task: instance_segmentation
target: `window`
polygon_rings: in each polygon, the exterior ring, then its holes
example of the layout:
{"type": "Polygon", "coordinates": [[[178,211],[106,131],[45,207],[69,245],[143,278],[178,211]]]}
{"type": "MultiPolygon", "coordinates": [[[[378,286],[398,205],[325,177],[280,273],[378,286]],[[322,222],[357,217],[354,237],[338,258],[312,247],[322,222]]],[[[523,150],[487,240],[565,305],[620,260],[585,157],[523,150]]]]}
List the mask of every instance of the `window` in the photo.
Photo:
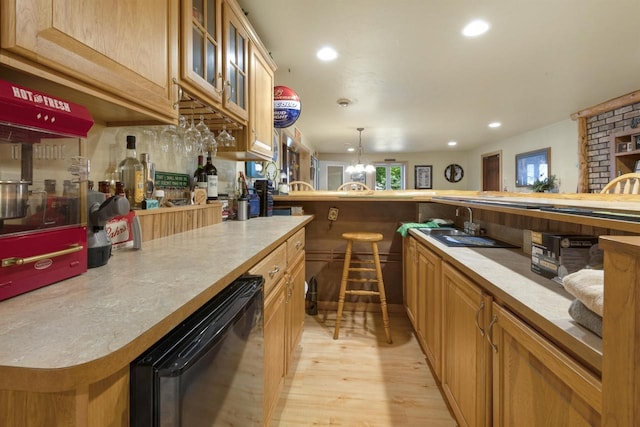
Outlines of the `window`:
{"type": "Polygon", "coordinates": [[[376,163],[375,165],[376,171],[375,190],[404,190],[406,181],[405,176],[405,163],[376,163]]]}

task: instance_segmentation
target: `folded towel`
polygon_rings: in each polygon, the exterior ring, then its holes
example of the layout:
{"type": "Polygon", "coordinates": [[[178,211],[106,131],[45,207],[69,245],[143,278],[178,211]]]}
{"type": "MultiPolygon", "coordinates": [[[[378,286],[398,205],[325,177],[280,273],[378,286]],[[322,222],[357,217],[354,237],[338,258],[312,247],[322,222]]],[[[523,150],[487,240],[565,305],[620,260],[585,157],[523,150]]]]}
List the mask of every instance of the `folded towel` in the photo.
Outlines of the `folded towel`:
{"type": "Polygon", "coordinates": [[[603,315],[604,270],[583,269],[565,276],[562,280],[563,285],[566,290],[584,304],[588,308],[595,313],[601,316],[603,315]]]}
{"type": "Polygon", "coordinates": [[[600,337],[602,337],[602,317],[587,308],[581,301],[576,299],[571,304],[568,311],[570,315],[576,322],[594,333],[600,337]]]}
{"type": "Polygon", "coordinates": [[[420,223],[406,223],[401,225],[397,230],[403,237],[406,237],[408,233],[408,230],[412,228],[438,228],[439,226],[438,222],[432,221],[428,221],[430,222],[420,223]]]}

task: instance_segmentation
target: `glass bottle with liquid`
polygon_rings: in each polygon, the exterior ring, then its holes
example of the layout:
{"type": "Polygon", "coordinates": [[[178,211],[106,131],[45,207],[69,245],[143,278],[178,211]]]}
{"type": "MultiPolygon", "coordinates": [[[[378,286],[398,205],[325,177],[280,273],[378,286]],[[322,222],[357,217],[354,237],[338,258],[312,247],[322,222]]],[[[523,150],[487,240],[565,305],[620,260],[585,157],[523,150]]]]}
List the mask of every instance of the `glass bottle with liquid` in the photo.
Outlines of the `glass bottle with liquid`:
{"type": "Polygon", "coordinates": [[[136,150],[136,138],[132,135],[128,135],[126,139],[127,143],[127,149],[126,158],[120,162],[118,169],[120,173],[120,179],[124,185],[125,194],[130,204],[131,208],[140,208],[144,199],[144,169],[142,163],[137,159],[136,150]]]}
{"type": "Polygon", "coordinates": [[[208,152],[207,157],[207,162],[204,169],[206,173],[207,177],[207,200],[218,200],[218,179],[217,170],[215,166],[213,165],[211,152],[208,152]]]}
{"type": "Polygon", "coordinates": [[[206,192],[208,184],[208,179],[207,174],[205,170],[204,163],[204,155],[198,155],[198,167],[194,173],[194,177],[196,182],[196,187],[203,188],[206,192]]]}

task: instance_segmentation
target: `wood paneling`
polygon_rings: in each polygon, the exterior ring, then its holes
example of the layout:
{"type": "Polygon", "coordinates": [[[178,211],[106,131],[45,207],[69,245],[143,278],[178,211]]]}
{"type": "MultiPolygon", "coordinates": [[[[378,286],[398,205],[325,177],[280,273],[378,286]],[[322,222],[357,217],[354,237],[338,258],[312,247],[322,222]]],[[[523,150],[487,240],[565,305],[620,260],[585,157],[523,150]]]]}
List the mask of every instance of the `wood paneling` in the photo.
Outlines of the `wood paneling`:
{"type": "Polygon", "coordinates": [[[162,208],[150,210],[137,210],[135,215],[139,218],[142,234],[142,242],[168,236],[178,233],[215,224],[222,222],[222,202],[215,202],[210,204],[167,208],[162,208]]]}

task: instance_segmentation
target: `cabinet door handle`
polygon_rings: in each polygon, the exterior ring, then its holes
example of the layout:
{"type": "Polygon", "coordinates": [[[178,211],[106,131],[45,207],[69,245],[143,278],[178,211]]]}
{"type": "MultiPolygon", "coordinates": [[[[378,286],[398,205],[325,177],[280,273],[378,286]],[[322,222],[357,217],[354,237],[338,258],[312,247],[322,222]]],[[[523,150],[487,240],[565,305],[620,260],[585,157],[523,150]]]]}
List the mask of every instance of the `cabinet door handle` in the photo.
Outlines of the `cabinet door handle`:
{"type": "Polygon", "coordinates": [[[299,241],[297,243],[296,241],[295,247],[298,251],[302,246],[302,242],[300,241],[299,241]]]}
{"type": "Polygon", "coordinates": [[[488,331],[487,338],[490,345],[493,350],[493,351],[497,353],[498,351],[497,345],[494,344],[491,337],[492,333],[492,329],[494,325],[498,321],[498,317],[494,314],[490,323],[488,327],[488,331]]]}
{"type": "Polygon", "coordinates": [[[278,265],[274,265],[274,268],[268,272],[269,277],[271,278],[275,277],[273,276],[280,271],[280,267],[278,265]]]}
{"type": "Polygon", "coordinates": [[[475,319],[475,323],[480,332],[480,335],[483,336],[485,335],[485,331],[483,329],[480,325],[479,320],[480,313],[483,312],[485,304],[484,300],[482,300],[477,311],[476,310],[475,319]]]}

